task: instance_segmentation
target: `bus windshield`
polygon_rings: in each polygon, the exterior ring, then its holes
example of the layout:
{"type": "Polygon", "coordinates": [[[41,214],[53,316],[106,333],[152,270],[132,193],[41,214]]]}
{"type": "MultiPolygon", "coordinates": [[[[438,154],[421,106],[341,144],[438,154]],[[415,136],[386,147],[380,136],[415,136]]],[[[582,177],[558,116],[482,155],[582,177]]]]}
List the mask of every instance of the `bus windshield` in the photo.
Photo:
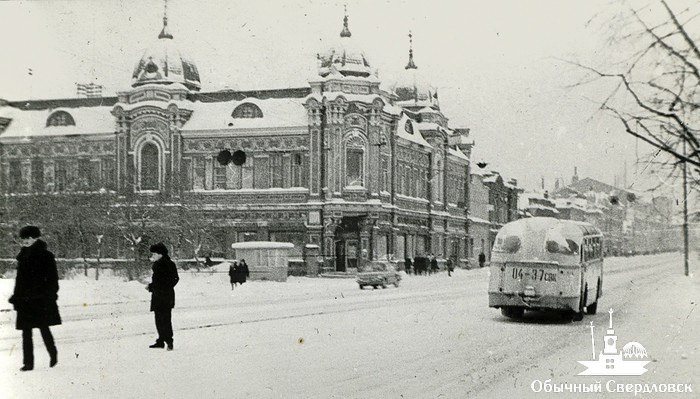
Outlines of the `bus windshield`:
{"type": "Polygon", "coordinates": [[[493,253],[513,254],[520,258],[531,259],[546,259],[554,256],[578,257],[580,252],[579,243],[582,242],[583,234],[579,227],[570,223],[562,223],[555,220],[523,219],[504,225],[498,233],[494,242],[493,253]]]}

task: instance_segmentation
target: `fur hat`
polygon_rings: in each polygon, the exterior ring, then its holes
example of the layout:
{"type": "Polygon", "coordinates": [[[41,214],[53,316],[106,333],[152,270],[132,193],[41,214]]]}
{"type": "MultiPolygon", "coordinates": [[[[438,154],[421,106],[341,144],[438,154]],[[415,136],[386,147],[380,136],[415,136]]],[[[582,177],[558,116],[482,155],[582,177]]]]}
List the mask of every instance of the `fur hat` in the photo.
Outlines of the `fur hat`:
{"type": "Polygon", "coordinates": [[[41,237],[41,233],[39,228],[38,227],[29,225],[30,226],[25,226],[20,229],[19,232],[19,238],[21,239],[32,238],[36,238],[41,237]]]}
{"type": "Polygon", "coordinates": [[[168,254],[168,250],[166,246],[162,243],[159,242],[150,246],[149,251],[150,249],[150,252],[159,254],[163,256],[167,256],[168,254]]]}

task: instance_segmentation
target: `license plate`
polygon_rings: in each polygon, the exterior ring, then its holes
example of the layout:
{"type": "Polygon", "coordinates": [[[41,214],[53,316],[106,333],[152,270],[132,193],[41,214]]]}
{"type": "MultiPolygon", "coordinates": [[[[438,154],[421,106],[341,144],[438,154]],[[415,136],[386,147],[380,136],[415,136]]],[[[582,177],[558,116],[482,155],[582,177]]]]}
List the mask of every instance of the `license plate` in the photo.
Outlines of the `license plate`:
{"type": "Polygon", "coordinates": [[[556,273],[551,272],[545,269],[529,268],[525,268],[513,267],[511,270],[511,278],[515,280],[541,281],[550,282],[556,282],[556,273]]]}

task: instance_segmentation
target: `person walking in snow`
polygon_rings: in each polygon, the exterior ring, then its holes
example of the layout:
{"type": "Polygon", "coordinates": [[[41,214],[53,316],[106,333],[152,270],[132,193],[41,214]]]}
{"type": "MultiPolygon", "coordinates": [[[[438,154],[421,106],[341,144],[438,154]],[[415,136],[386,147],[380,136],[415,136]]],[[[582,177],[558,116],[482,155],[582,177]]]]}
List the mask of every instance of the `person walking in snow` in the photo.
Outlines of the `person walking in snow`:
{"type": "Polygon", "coordinates": [[[438,262],[435,256],[431,254],[430,257],[430,270],[429,274],[436,273],[437,273],[439,269],[438,262]]]}
{"type": "Polygon", "coordinates": [[[486,260],[486,257],[484,253],[483,252],[479,252],[481,253],[478,255],[479,268],[483,268],[486,260]]]}
{"type": "Polygon", "coordinates": [[[175,263],[169,258],[167,247],[161,243],[157,243],[150,247],[153,274],[151,282],[146,289],[151,292],[151,297],[150,310],[154,312],[156,328],[158,333],[158,337],[155,343],[149,346],[151,348],[163,348],[167,344],[167,350],[173,350],[173,334],[171,317],[171,313],[175,303],[175,295],[174,288],[177,284],[179,280],[177,269],[175,263]]]}
{"type": "Polygon", "coordinates": [[[57,349],[49,327],[62,324],[57,304],[57,293],[59,289],[57,267],[53,253],[47,249],[47,244],[39,238],[42,234],[37,226],[25,226],[19,230],[19,239],[22,247],[17,257],[17,270],[14,291],[9,301],[17,312],[16,329],[22,331],[23,363],[22,371],[28,371],[34,369],[34,362],[32,328],[38,328],[50,357],[49,367],[54,367],[57,363],[57,349]]]}
{"type": "Polygon", "coordinates": [[[405,259],[405,270],[407,274],[411,274],[412,263],[411,258],[407,257],[405,259]]]}
{"type": "Polygon", "coordinates": [[[248,266],[245,260],[246,259],[241,259],[239,266],[238,282],[241,284],[245,283],[250,274],[248,266]]]}
{"type": "Polygon", "coordinates": [[[448,272],[448,276],[451,277],[451,273],[453,272],[454,268],[453,264],[453,260],[450,258],[449,257],[446,261],[446,267],[448,272]]]}
{"type": "Polygon", "coordinates": [[[230,265],[228,274],[230,279],[230,282],[232,290],[234,290],[235,286],[238,281],[238,265],[237,261],[234,260],[232,264],[230,265]]]}

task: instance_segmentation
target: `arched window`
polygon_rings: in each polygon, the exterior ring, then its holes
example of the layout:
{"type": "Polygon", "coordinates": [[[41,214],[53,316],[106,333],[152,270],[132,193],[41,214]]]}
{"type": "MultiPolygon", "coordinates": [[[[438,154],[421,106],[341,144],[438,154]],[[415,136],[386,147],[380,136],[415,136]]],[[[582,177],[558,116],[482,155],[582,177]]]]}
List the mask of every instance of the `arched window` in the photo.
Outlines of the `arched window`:
{"type": "Polygon", "coordinates": [[[244,103],[235,108],[232,114],[232,118],[262,118],[263,114],[261,110],[257,105],[250,103],[244,103]]]}
{"type": "Polygon", "coordinates": [[[364,165],[365,143],[363,137],[358,133],[353,133],[346,137],[345,146],[345,170],[346,186],[364,186],[364,165]]]}
{"type": "Polygon", "coordinates": [[[153,143],[145,143],[141,149],[140,166],[140,190],[159,190],[159,152],[157,146],[153,143]]]}
{"type": "Polygon", "coordinates": [[[64,111],[56,111],[50,115],[47,119],[46,126],[75,126],[75,122],[72,116],[68,112],[64,111]]]}

